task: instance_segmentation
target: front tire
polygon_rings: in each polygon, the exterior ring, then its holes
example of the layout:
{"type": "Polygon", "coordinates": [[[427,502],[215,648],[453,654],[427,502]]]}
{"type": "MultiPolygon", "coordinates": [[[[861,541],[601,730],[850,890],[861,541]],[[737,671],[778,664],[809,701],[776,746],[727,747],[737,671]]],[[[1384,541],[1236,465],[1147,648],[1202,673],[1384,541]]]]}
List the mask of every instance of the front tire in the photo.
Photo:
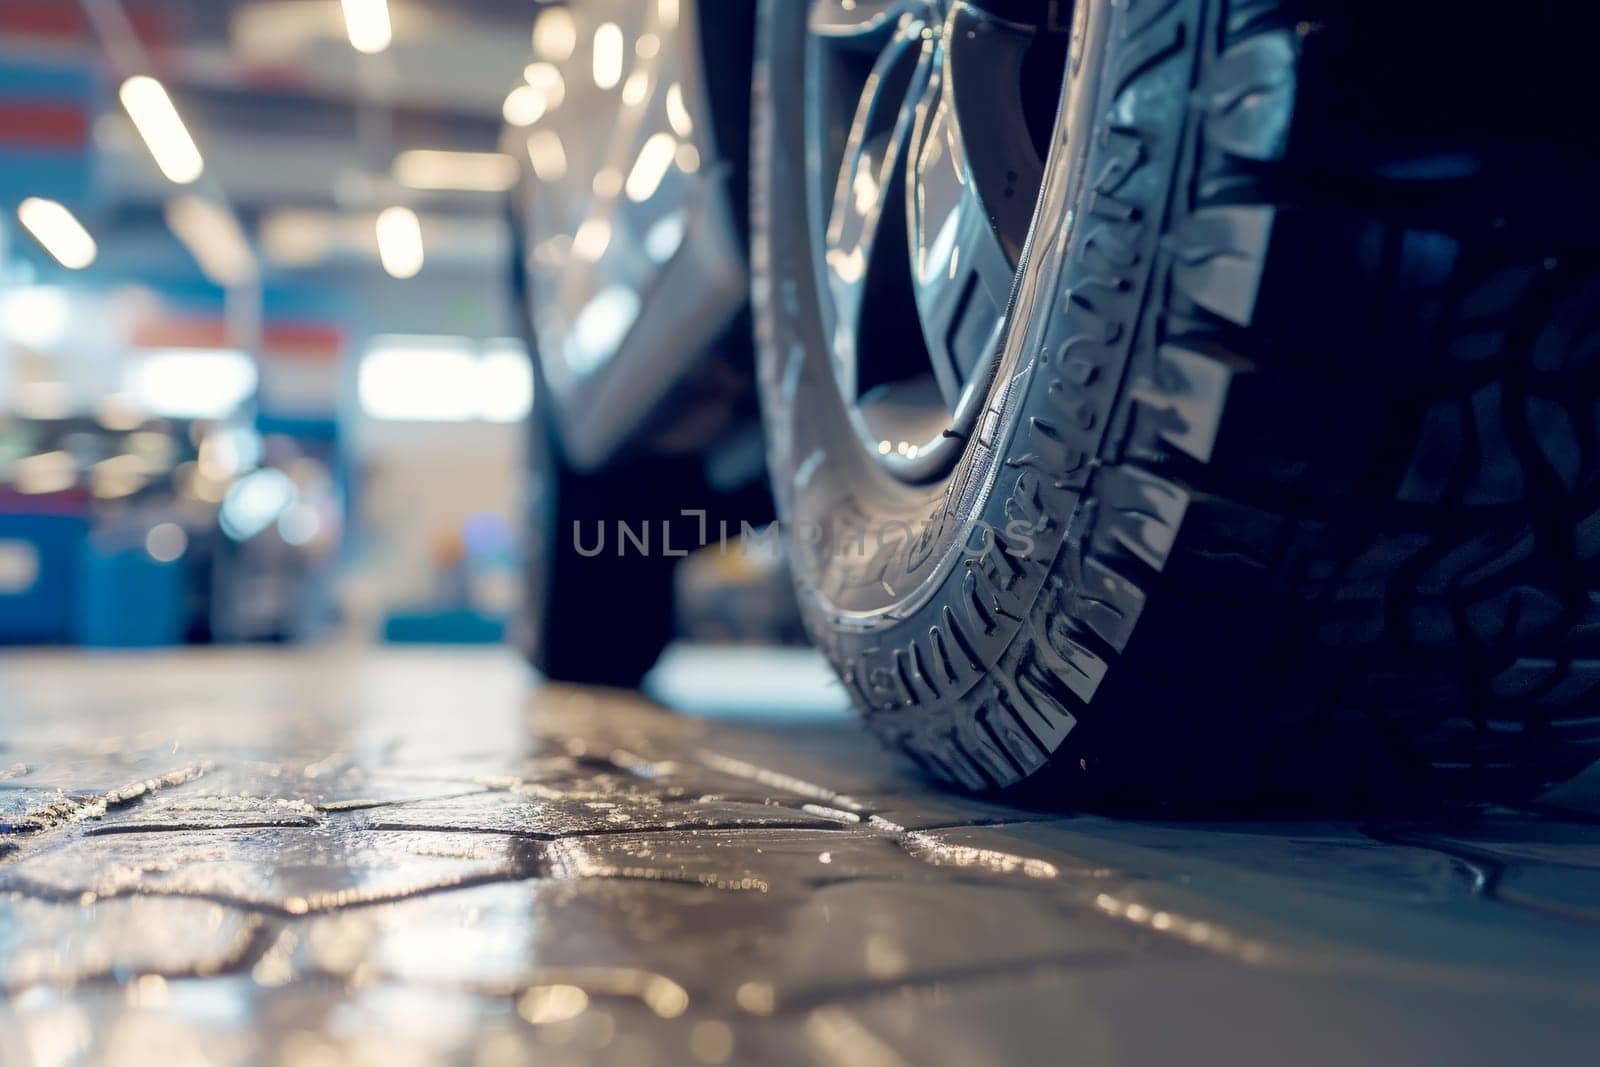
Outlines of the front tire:
{"type": "MultiPolygon", "coordinates": [[[[1531,796],[1584,768],[1600,750],[1600,472],[1595,405],[1600,369],[1600,227],[1586,193],[1600,174],[1592,147],[1547,104],[1580,96],[1581,34],[1561,33],[1561,5],[1520,11],[1512,24],[1473,4],[1078,0],[1070,28],[1032,22],[1034,32],[1070,31],[1060,99],[993,361],[972,380],[983,399],[972,416],[952,402],[950,464],[887,463],[872,449],[859,366],[909,331],[905,323],[853,330],[849,360],[841,360],[838,228],[816,226],[818,126],[803,101],[837,88],[816,83],[818,26],[835,36],[846,4],[765,3],[756,80],[753,211],[761,380],[775,485],[809,631],[836,668],[873,732],[937,777],[975,790],[1019,787],[1073,802],[1231,808],[1271,801],[1317,807],[1531,796]]],[[[856,3],[869,17],[924,18],[928,48],[945,48],[964,8],[981,20],[1026,21],[1025,4],[856,3]]],[[[917,460],[918,450],[886,438],[879,453],[917,460]]],[[[878,288],[866,309],[903,307],[878,288]]]]}

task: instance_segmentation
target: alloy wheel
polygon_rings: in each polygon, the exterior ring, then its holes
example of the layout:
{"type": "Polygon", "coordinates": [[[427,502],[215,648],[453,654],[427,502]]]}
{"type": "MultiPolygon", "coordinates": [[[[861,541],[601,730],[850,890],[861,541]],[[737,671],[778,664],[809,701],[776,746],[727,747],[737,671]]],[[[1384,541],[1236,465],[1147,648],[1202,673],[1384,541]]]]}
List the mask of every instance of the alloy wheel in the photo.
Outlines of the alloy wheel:
{"type": "Polygon", "coordinates": [[[809,219],[827,344],[840,390],[862,445],[900,478],[914,482],[933,480],[951,470],[985,409],[997,365],[1012,292],[1040,192],[1066,60],[1068,38],[1058,2],[989,0],[815,0],[808,18],[806,152],[809,219]]]}

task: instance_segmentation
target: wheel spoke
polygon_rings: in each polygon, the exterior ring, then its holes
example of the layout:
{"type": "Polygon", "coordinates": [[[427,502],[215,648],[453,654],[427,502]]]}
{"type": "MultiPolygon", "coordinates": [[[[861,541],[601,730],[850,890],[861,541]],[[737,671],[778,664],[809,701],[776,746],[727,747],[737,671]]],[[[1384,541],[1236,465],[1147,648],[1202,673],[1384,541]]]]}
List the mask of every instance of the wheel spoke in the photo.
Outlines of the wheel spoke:
{"type": "Polygon", "coordinates": [[[1007,306],[1042,183],[1042,157],[1051,142],[1068,43],[1045,0],[812,0],[809,10],[805,92],[806,220],[814,241],[822,331],[851,420],[864,442],[896,474],[912,482],[931,477],[955,464],[981,413],[998,358],[1007,306]]]}
{"type": "Polygon", "coordinates": [[[994,18],[970,4],[956,4],[941,34],[939,60],[916,118],[911,165],[908,171],[908,230],[914,295],[929,355],[947,405],[954,408],[966,383],[997,347],[1011,287],[1044,171],[1018,99],[1022,64],[1033,35],[1031,29],[994,18]]]}
{"type": "Polygon", "coordinates": [[[905,168],[914,118],[914,108],[905,106],[923,92],[931,73],[934,47],[924,34],[925,22],[903,15],[891,39],[881,51],[861,93],[843,153],[826,228],[824,271],[829,297],[826,323],[842,391],[850,398],[879,383],[879,377],[863,373],[859,363],[862,346],[863,310],[886,251],[897,256],[880,237],[900,233],[898,178],[905,168]]]}

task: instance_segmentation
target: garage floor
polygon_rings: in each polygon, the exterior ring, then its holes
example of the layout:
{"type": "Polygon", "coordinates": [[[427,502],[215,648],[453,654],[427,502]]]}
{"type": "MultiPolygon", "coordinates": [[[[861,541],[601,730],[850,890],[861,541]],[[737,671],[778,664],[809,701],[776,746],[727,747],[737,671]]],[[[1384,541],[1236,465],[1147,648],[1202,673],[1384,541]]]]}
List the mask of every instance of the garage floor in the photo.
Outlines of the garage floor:
{"type": "Polygon", "coordinates": [[[530,687],[518,664],[500,653],[187,654],[160,658],[10,657],[0,675],[0,1063],[512,1064],[517,1062],[951,1064],[994,1062],[1505,1063],[1591,1057],[1600,1045],[1600,819],[1497,812],[1476,818],[1384,823],[1158,823],[1042,814],[975,802],[928,789],[835,716],[689,719],[624,695],[530,687]]]}

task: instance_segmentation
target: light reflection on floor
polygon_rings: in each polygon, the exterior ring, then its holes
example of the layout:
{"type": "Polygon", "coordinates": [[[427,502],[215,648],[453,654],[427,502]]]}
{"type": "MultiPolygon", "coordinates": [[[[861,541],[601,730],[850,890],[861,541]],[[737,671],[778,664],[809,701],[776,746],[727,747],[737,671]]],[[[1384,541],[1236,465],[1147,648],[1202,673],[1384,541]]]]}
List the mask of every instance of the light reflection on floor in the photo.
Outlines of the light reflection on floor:
{"type": "Polygon", "coordinates": [[[801,718],[819,720],[842,720],[850,717],[849,701],[841,684],[823,657],[812,649],[753,646],[712,646],[681,644],[670,647],[644,685],[647,694],[670,708],[703,717],[751,719],[801,718]]]}

